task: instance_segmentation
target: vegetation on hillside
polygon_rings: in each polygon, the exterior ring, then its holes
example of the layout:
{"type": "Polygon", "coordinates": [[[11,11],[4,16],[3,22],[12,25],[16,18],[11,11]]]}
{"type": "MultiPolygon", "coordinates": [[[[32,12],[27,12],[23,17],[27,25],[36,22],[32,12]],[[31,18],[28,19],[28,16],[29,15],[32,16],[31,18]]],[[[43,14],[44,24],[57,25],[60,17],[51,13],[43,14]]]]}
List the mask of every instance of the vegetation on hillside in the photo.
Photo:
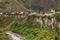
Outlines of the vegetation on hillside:
{"type": "Polygon", "coordinates": [[[60,22],[60,14],[56,14],[55,16],[58,22],[59,20],[60,22]]]}
{"type": "Polygon", "coordinates": [[[13,16],[12,18],[8,17],[10,18],[5,18],[0,16],[0,40],[10,40],[9,36],[5,33],[5,29],[6,30],[5,28],[10,29],[9,28],[9,27],[13,20],[13,22],[14,22],[13,18],[14,20],[13,16]],[[7,27],[8,25],[8,28],[7,27]]]}
{"type": "Polygon", "coordinates": [[[13,32],[15,32],[25,37],[26,39],[27,40],[60,40],[60,35],[56,29],[51,29],[51,27],[47,26],[49,27],[45,27],[45,26],[42,28],[41,28],[39,23],[34,23],[32,20],[34,19],[30,17],[29,16],[26,22],[27,23],[20,24],[19,25],[17,21],[16,23],[12,25],[10,30],[13,32]]]}
{"type": "MultiPolygon", "coordinates": [[[[4,32],[6,30],[6,31],[12,31],[12,32],[15,32],[23,36],[26,38],[26,40],[60,40],[60,32],[59,31],[60,29],[57,27],[53,29],[51,29],[51,27],[48,26],[47,27],[43,26],[43,28],[40,27],[40,23],[37,23],[33,21],[33,17],[29,17],[27,19],[19,19],[17,20],[17,19],[14,19],[14,17],[11,18],[11,17],[5,18],[5,17],[2,17],[0,16],[0,40],[9,40],[9,38],[6,38],[9,37],[4,32]]],[[[26,0],[24,1],[24,0],[20,0],[20,1],[19,0],[0,0],[0,12],[8,12],[9,14],[10,12],[20,12],[20,11],[27,11],[27,8],[29,9],[31,9],[36,11],[42,11],[45,10],[45,8],[47,9],[48,8],[49,9],[49,7],[52,7],[53,8],[52,5],[51,5],[48,7],[47,5],[47,8],[45,6],[43,3],[45,2],[45,0],[26,0]],[[43,4],[43,5],[42,4],[43,4]],[[27,6],[27,7],[26,7],[27,6]]],[[[56,2],[56,6],[54,6],[55,8],[60,9],[60,6],[59,5],[60,5],[60,3],[59,3],[60,1],[59,0],[56,1],[56,0],[55,1],[56,2]]],[[[58,14],[54,16],[56,17],[57,20],[60,21],[60,14],[58,14]]],[[[53,3],[55,5],[54,3],[53,3]]],[[[49,4],[48,4],[49,5],[49,4]]]]}
{"type": "Polygon", "coordinates": [[[20,3],[16,0],[1,0],[0,3],[0,12],[18,12],[23,11],[27,11],[29,9],[26,9],[24,5],[20,2],[20,3]]]}
{"type": "Polygon", "coordinates": [[[8,36],[3,32],[0,31],[0,40],[9,40],[8,36]]]}
{"type": "MultiPolygon", "coordinates": [[[[25,37],[26,39],[27,40],[60,40],[60,33],[57,31],[60,30],[59,28],[57,29],[53,28],[55,29],[50,28],[52,27],[50,26],[45,27],[45,25],[42,29],[40,26],[40,23],[38,21],[37,23],[33,21],[33,18],[35,17],[29,16],[26,20],[24,19],[19,19],[19,20],[12,18],[14,17],[10,18],[5,19],[7,20],[2,24],[6,26],[1,26],[0,29],[4,31],[4,30],[8,31],[11,31],[19,34],[25,37]],[[11,23],[14,22],[13,24],[11,23]],[[10,30],[8,30],[8,29],[9,29],[10,30]]],[[[9,39],[5,37],[8,36],[3,32],[0,34],[3,36],[0,36],[2,40],[3,37],[3,40],[6,38],[6,40],[10,40],[9,39]]],[[[0,18],[1,21],[2,19],[3,18],[0,18]]],[[[4,21],[5,20],[3,20],[3,21],[4,21]]]]}
{"type": "Polygon", "coordinates": [[[0,0],[0,12],[14,12],[27,11],[29,9],[33,9],[31,10],[37,11],[46,10],[50,8],[56,9],[60,9],[60,1],[58,0],[52,0],[54,1],[50,0],[52,1],[48,0],[0,0]],[[46,5],[46,3],[47,3],[47,4],[46,5]]]}
{"type": "Polygon", "coordinates": [[[0,26],[0,40],[10,40],[8,36],[9,35],[6,35],[4,31],[3,32],[4,28],[0,26]]]}
{"type": "Polygon", "coordinates": [[[33,1],[29,0],[20,0],[24,2],[22,3],[25,3],[25,5],[29,6],[26,8],[30,7],[31,8],[34,10],[38,10],[37,9],[40,10],[41,10],[41,7],[45,9],[44,10],[50,9],[50,8],[59,10],[60,8],[60,1],[58,0],[52,0],[54,1],[50,0],[31,0],[33,1]],[[40,7],[38,8],[35,7],[40,7]],[[34,9],[33,8],[37,8],[35,9],[34,9]]]}

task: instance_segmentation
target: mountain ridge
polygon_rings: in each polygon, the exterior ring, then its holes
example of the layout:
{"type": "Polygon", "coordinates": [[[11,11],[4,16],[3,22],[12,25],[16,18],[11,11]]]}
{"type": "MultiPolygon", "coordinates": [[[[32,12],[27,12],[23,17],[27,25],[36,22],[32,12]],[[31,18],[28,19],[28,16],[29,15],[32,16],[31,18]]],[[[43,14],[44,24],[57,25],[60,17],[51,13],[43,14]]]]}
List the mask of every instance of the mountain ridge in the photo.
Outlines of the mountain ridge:
{"type": "Polygon", "coordinates": [[[58,0],[0,0],[0,11],[5,12],[16,12],[23,11],[27,11],[31,9],[32,10],[40,10],[38,11],[42,10],[43,11],[45,9],[56,9],[60,10],[60,1],[58,0]],[[2,2],[1,3],[1,1],[2,1],[2,2]]]}
{"type": "Polygon", "coordinates": [[[0,5],[2,7],[1,5],[3,5],[4,6],[4,9],[2,8],[1,9],[3,9],[2,11],[4,12],[19,12],[19,11],[28,11],[28,9],[27,8],[25,8],[25,6],[22,3],[19,3],[17,0],[8,0],[8,1],[6,0],[6,2],[2,2],[2,4],[0,5]],[[4,4],[4,5],[3,5],[4,4]]]}

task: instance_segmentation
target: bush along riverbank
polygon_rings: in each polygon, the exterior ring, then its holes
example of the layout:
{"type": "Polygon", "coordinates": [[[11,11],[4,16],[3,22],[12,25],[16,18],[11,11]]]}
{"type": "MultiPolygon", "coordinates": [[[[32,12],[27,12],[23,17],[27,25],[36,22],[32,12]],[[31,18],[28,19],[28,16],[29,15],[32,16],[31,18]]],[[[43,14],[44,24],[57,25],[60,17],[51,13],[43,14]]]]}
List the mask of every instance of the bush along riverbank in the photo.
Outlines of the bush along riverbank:
{"type": "Polygon", "coordinates": [[[10,40],[8,36],[7,34],[6,36],[6,33],[0,30],[0,40],[10,40]]]}

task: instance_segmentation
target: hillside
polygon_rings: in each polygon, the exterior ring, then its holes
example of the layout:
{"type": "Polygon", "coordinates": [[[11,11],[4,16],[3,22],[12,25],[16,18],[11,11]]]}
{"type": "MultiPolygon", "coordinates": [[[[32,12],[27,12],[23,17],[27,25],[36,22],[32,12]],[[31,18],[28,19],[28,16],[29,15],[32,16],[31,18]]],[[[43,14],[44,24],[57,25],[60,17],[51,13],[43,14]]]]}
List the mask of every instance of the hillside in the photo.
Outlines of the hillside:
{"type": "Polygon", "coordinates": [[[29,9],[26,9],[22,3],[21,1],[20,3],[16,0],[4,0],[6,1],[2,0],[0,3],[0,10],[4,11],[5,12],[10,12],[14,11],[12,12],[23,11],[27,11],[29,9]]]}
{"type": "Polygon", "coordinates": [[[47,9],[52,9],[50,8],[56,9],[60,9],[60,0],[21,0],[24,4],[25,2],[25,6],[29,6],[26,8],[30,7],[28,8],[34,8],[35,10],[35,8],[39,10],[41,10],[41,8],[44,9],[42,8],[47,9]]]}
{"type": "Polygon", "coordinates": [[[60,10],[60,1],[58,0],[0,0],[0,11],[6,12],[10,12],[15,11],[15,12],[20,11],[28,11],[26,10],[31,9],[36,11],[39,10],[37,11],[49,9],[53,8],[51,9],[56,9],[60,10]]]}

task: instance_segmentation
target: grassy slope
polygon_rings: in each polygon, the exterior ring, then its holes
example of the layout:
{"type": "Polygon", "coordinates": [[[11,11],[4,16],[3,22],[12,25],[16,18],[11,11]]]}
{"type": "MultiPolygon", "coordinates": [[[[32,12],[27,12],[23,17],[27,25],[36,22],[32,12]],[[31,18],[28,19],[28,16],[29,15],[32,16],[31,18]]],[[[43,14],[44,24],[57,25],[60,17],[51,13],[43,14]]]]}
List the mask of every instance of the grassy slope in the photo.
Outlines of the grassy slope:
{"type": "Polygon", "coordinates": [[[21,1],[20,3],[16,0],[4,0],[6,1],[2,0],[2,2],[0,2],[1,5],[0,6],[1,6],[0,9],[3,9],[0,11],[9,12],[13,12],[11,11],[15,12],[26,11],[29,9],[26,9],[24,5],[23,5],[21,1]]]}
{"type": "Polygon", "coordinates": [[[0,32],[0,40],[9,40],[8,36],[3,32],[0,32]]]}
{"type": "Polygon", "coordinates": [[[50,28],[44,29],[46,28],[41,29],[37,27],[32,26],[31,28],[31,26],[29,27],[21,26],[17,27],[19,26],[15,27],[12,28],[13,32],[19,33],[21,35],[25,36],[26,40],[55,40],[55,36],[57,36],[57,35],[56,31],[49,29],[50,28]],[[13,30],[13,28],[14,28],[14,29],[13,30]]]}
{"type": "Polygon", "coordinates": [[[1,25],[0,26],[0,40],[10,40],[8,36],[5,34],[4,30],[6,30],[6,28],[7,28],[7,30],[10,28],[11,25],[11,23],[12,25],[14,21],[13,19],[15,18],[7,18],[6,20],[2,20],[6,22],[0,24],[3,24],[1,25]],[[8,28],[7,27],[9,27],[9,28],[8,28]],[[12,21],[13,21],[13,22],[12,22],[12,21]]]}
{"type": "MultiPolygon", "coordinates": [[[[33,24],[33,18],[32,17],[29,17],[25,19],[19,19],[18,21],[17,19],[13,19],[12,17],[11,19],[8,20],[6,23],[9,22],[8,24],[6,24],[7,29],[6,30],[9,29],[11,31],[15,32],[21,35],[23,35],[26,38],[26,40],[56,40],[57,39],[60,40],[60,35],[58,35],[58,32],[55,29],[51,29],[50,27],[45,27],[41,29],[40,24],[39,23],[35,23],[33,24]],[[15,20],[15,22],[14,21],[15,20]],[[19,23],[19,22],[21,22],[19,23]],[[10,21],[10,22],[9,21],[10,21]],[[12,22],[13,21],[13,22],[12,22]],[[8,27],[9,26],[9,27],[8,27]]],[[[5,33],[3,33],[1,34],[2,36],[0,36],[1,38],[5,38],[6,36],[5,33]],[[2,36],[3,36],[3,37],[2,36]]],[[[5,29],[5,27],[0,27],[1,30],[4,30],[5,29]]],[[[6,39],[7,39],[7,38],[6,39]]],[[[4,40],[4,39],[3,40],[4,40]]]]}
{"type": "Polygon", "coordinates": [[[9,10],[14,11],[23,11],[21,10],[27,11],[27,10],[24,6],[24,5],[20,3],[16,0],[10,0],[10,5],[8,5],[7,10],[11,9],[9,10]]]}
{"type": "MultiPolygon", "coordinates": [[[[12,25],[11,30],[12,31],[24,36],[26,39],[27,40],[57,40],[55,39],[60,40],[60,36],[59,36],[57,31],[54,29],[49,28],[51,27],[45,27],[41,29],[40,26],[40,24],[38,23],[34,23],[33,25],[32,18],[28,18],[26,22],[27,23],[19,24],[18,23],[18,22],[12,25]]],[[[21,22],[20,21],[20,23],[21,23],[21,22]]]]}

